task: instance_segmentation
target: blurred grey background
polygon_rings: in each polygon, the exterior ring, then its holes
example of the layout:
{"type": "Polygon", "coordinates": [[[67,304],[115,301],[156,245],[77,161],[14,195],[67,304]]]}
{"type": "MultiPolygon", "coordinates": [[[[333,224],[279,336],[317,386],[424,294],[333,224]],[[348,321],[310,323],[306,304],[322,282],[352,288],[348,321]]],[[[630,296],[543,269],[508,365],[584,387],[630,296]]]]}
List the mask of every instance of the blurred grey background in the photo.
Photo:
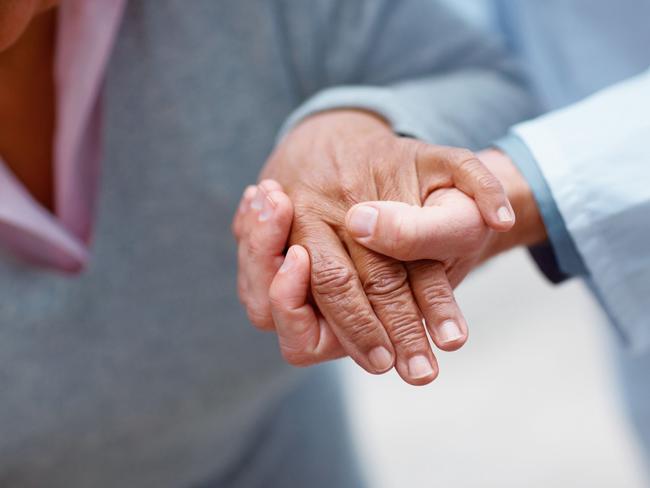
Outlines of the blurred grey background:
{"type": "Polygon", "coordinates": [[[616,339],[587,289],[577,280],[555,287],[546,283],[523,249],[495,260],[471,275],[456,293],[470,326],[470,341],[459,352],[438,354],[441,376],[429,386],[418,388],[404,384],[395,373],[377,377],[367,375],[349,361],[341,362],[352,418],[352,427],[373,487],[518,488],[570,487],[575,488],[639,488],[649,486],[632,428],[628,425],[616,385],[616,371],[607,345],[616,339]]]}

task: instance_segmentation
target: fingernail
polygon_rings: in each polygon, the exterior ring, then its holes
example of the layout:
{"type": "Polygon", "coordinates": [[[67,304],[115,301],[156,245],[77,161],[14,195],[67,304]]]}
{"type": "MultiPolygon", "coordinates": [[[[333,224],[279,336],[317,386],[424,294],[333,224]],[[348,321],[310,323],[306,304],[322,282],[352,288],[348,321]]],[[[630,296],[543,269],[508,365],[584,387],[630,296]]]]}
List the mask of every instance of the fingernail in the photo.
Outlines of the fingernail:
{"type": "Polygon", "coordinates": [[[273,214],[274,209],[274,205],[272,200],[268,195],[263,199],[262,208],[258,216],[258,221],[263,222],[269,220],[273,214]]]}
{"type": "Polygon", "coordinates": [[[294,264],[296,259],[295,252],[291,247],[288,251],[282,264],[278,271],[280,273],[285,273],[291,270],[294,264]]]}
{"type": "Polygon", "coordinates": [[[393,358],[390,352],[385,348],[380,346],[371,350],[369,354],[369,359],[372,366],[378,371],[382,372],[388,370],[393,364],[393,358]]]}
{"type": "Polygon", "coordinates": [[[266,196],[262,189],[258,187],[254,197],[250,205],[252,209],[258,211],[262,209],[265,197],[266,196]]]}
{"type": "Polygon", "coordinates": [[[366,237],[371,235],[374,231],[378,216],[378,210],[373,207],[367,206],[359,206],[354,208],[350,216],[349,223],[349,229],[356,237],[366,237]]]}
{"type": "Polygon", "coordinates": [[[256,192],[256,186],[248,186],[244,192],[242,200],[239,209],[241,213],[247,212],[253,198],[256,192]]]}
{"type": "Polygon", "coordinates": [[[510,222],[514,219],[511,212],[507,207],[503,206],[498,209],[497,214],[499,221],[505,223],[510,222]]]}
{"type": "Polygon", "coordinates": [[[408,368],[409,376],[414,379],[421,378],[429,376],[434,372],[431,364],[428,358],[422,355],[418,355],[411,358],[408,362],[408,368]]]}
{"type": "Polygon", "coordinates": [[[462,338],[463,336],[462,332],[459,327],[457,323],[451,320],[448,320],[441,324],[438,329],[437,334],[439,339],[441,343],[448,343],[456,341],[462,338]]]}

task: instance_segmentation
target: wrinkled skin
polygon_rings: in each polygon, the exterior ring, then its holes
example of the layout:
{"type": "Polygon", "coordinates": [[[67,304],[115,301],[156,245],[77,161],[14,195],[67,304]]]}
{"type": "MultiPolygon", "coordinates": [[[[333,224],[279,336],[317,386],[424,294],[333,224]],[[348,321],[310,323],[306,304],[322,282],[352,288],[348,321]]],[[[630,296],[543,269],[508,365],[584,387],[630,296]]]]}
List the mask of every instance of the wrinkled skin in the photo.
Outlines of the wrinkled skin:
{"type": "MultiPolygon", "coordinates": [[[[282,350],[289,363],[301,365],[311,364],[347,354],[370,373],[382,373],[394,365],[404,380],[412,384],[426,384],[437,376],[437,365],[422,322],[423,317],[437,346],[446,350],[458,349],[467,339],[467,327],[455,301],[447,273],[457,283],[469,270],[472,264],[452,254],[439,261],[424,261],[405,264],[372,251],[355,241],[345,227],[347,212],[359,201],[392,200],[419,207],[426,202],[441,208],[451,207],[449,232],[462,232],[456,248],[463,251],[476,248],[486,242],[491,232],[486,225],[503,232],[513,225],[498,218],[498,208],[511,209],[499,182],[471,152],[460,149],[430,146],[412,139],[396,137],[383,120],[362,112],[341,111],[324,113],[307,119],[287,135],[270,158],[262,172],[263,182],[256,191],[249,189],[234,223],[234,231],[240,243],[240,294],[254,324],[263,329],[278,328],[274,310],[282,301],[268,291],[273,275],[269,273],[280,266],[288,222],[293,218],[289,243],[302,271],[309,265],[308,280],[302,290],[294,289],[294,298],[304,297],[294,308],[309,307],[299,322],[316,324],[317,334],[310,354],[294,355],[286,341],[282,350]],[[452,323],[456,334],[444,333],[452,323]]],[[[303,278],[295,277],[293,285],[298,286],[303,278]]]]}

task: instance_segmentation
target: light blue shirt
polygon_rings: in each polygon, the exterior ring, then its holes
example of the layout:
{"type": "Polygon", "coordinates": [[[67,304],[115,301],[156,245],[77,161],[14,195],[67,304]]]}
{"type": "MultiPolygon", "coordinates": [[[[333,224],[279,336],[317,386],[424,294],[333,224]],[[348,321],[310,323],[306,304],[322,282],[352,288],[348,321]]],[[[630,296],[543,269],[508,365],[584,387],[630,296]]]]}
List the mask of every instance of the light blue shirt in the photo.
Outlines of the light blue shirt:
{"type": "Polygon", "coordinates": [[[650,155],[645,139],[650,136],[650,74],[642,74],[650,65],[650,30],[647,25],[650,18],[650,2],[638,0],[608,1],[581,0],[540,2],[533,0],[493,0],[491,7],[496,24],[528,70],[533,85],[545,110],[567,106],[535,121],[515,127],[507,138],[497,144],[513,157],[532,186],[549,234],[549,239],[559,270],[554,270],[550,250],[533,253],[547,275],[556,281],[564,275],[584,274],[627,343],[635,350],[644,351],[650,346],[650,305],[646,298],[650,293],[650,241],[650,155]],[[580,103],[574,103],[588,96],[592,97],[580,103]]]}
{"type": "MultiPolygon", "coordinates": [[[[576,102],[587,96],[640,73],[650,66],[650,0],[479,0],[488,11],[487,15],[526,68],[544,111],[560,108],[576,102]]],[[[476,3],[471,0],[460,0],[461,3],[476,3]]]]}
{"type": "Polygon", "coordinates": [[[482,0],[491,10],[499,30],[527,68],[544,109],[551,110],[567,106],[535,121],[515,127],[499,145],[513,157],[530,183],[546,224],[552,249],[533,252],[549,278],[561,279],[563,274],[586,274],[586,278],[628,347],[618,355],[623,389],[627,397],[627,406],[640,437],[650,452],[650,244],[650,73],[650,0],[482,0]],[[554,256],[559,266],[553,267],[554,256]]]}

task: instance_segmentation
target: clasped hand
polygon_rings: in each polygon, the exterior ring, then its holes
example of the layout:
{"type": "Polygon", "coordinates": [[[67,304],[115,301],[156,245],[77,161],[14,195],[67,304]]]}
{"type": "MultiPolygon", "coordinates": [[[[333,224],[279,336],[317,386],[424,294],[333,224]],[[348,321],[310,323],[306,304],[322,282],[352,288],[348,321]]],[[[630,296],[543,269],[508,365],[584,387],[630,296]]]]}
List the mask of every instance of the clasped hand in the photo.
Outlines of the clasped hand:
{"type": "Polygon", "coordinates": [[[348,355],[367,371],[377,375],[395,367],[400,376],[411,385],[429,384],[438,374],[438,366],[426,332],[439,349],[449,351],[460,348],[467,341],[467,324],[454,298],[453,289],[484,255],[494,233],[508,231],[514,223],[514,213],[500,183],[473,153],[463,149],[428,145],[416,140],[396,136],[385,122],[372,114],[358,111],[330,111],[307,118],[282,140],[261,172],[261,184],[246,189],[233,223],[233,232],[238,241],[239,295],[252,323],[260,329],[276,331],[283,356],[292,365],[305,366],[348,355]],[[426,208],[425,222],[430,239],[415,245],[411,235],[414,231],[410,215],[426,208]]]}

